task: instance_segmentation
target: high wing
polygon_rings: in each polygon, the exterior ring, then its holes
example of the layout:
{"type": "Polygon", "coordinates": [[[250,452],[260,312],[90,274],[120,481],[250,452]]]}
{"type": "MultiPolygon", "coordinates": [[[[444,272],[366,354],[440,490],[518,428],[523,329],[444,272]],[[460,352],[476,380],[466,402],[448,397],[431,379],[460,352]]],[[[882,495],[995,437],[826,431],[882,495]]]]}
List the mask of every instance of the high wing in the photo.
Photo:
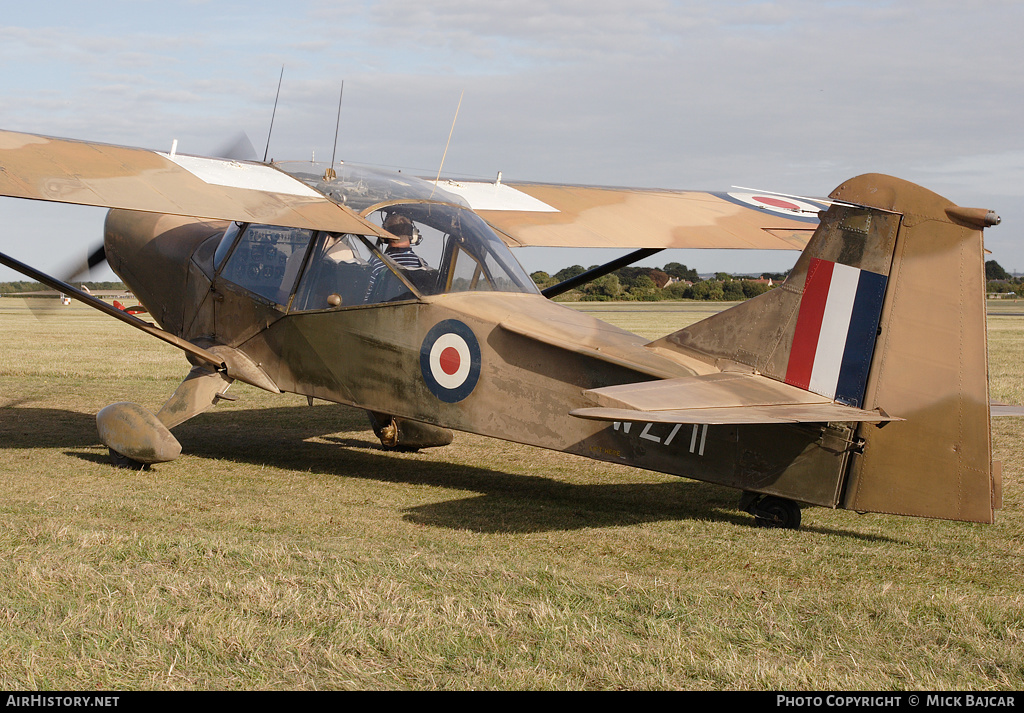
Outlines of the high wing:
{"type": "MultiPolygon", "coordinates": [[[[380,235],[379,228],[280,170],[264,164],[191,156],[0,130],[0,195],[40,200],[313,229],[380,235]]],[[[511,246],[650,248],[802,249],[817,225],[817,212],[827,206],[812,202],[744,191],[725,193],[575,186],[534,183],[493,183],[445,181],[442,188],[463,198],[511,246]]]]}
{"type": "Polygon", "coordinates": [[[838,421],[879,423],[903,419],[890,416],[878,409],[870,411],[842,404],[820,395],[759,375],[747,373],[714,373],[705,375],[620,385],[590,390],[585,393],[600,405],[594,407],[577,409],[570,412],[573,416],[594,420],[660,423],[719,424],[818,423],[838,421]]]}
{"type": "Polygon", "coordinates": [[[380,229],[271,165],[162,153],[148,150],[5,131],[0,131],[0,195],[31,199],[197,217],[380,236],[380,229]]]}
{"type": "Polygon", "coordinates": [[[720,193],[522,183],[446,181],[440,187],[463,198],[512,247],[696,248],[802,250],[818,224],[818,211],[825,210],[827,205],[812,201],[744,190],[720,193]]]}

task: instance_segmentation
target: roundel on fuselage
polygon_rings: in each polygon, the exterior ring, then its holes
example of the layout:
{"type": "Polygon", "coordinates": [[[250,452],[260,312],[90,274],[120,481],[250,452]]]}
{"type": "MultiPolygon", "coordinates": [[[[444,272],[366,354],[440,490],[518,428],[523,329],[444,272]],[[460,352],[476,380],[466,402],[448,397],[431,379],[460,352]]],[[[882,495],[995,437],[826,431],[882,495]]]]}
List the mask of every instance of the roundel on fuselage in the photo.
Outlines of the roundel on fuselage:
{"type": "Polygon", "coordinates": [[[420,357],[421,369],[425,383],[435,396],[446,403],[455,403],[463,400],[473,392],[479,378],[481,365],[481,351],[478,341],[470,328],[459,320],[449,319],[438,323],[426,335],[421,346],[420,357]]]}

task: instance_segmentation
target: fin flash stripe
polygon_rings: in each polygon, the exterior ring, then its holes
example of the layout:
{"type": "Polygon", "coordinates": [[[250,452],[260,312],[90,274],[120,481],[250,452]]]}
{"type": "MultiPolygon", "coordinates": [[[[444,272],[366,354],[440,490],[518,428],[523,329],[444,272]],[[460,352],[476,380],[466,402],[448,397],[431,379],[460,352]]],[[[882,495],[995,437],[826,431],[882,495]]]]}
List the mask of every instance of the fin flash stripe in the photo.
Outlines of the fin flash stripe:
{"type": "Polygon", "coordinates": [[[884,275],[812,257],[801,302],[785,379],[786,383],[817,393],[850,406],[861,407],[874,348],[887,279],[884,275]]]}

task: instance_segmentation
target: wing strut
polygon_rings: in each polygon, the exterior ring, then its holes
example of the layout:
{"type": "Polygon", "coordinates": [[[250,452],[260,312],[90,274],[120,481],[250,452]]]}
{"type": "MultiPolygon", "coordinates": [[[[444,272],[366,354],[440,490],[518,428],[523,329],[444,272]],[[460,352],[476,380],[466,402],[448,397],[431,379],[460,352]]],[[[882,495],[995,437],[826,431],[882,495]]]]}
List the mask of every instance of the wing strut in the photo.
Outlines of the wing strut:
{"type": "Polygon", "coordinates": [[[204,362],[209,364],[219,371],[226,372],[227,366],[224,360],[215,354],[123,311],[92,295],[86,293],[73,286],[39,271],[3,253],[0,253],[0,264],[17,271],[49,287],[76,299],[106,314],[122,321],[178,348],[204,362]]]}
{"type": "Polygon", "coordinates": [[[591,269],[577,276],[560,282],[541,291],[542,295],[547,298],[551,298],[601,277],[614,271],[662,251],[664,248],[642,248],[603,265],[591,269]]]}

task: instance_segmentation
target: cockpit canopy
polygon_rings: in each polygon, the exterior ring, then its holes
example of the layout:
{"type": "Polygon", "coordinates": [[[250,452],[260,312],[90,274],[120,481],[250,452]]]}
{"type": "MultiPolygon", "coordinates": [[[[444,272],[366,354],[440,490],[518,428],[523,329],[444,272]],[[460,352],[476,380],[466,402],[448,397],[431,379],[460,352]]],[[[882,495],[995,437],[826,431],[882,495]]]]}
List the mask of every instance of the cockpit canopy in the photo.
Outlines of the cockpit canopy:
{"type": "MultiPolygon", "coordinates": [[[[315,187],[380,225],[398,226],[394,240],[372,240],[362,235],[338,234],[272,226],[232,224],[226,231],[215,253],[215,268],[223,279],[243,288],[265,300],[292,311],[332,309],[415,299],[421,296],[467,291],[538,292],[533,282],[489,226],[457,198],[423,180],[368,169],[352,170],[333,180],[316,179],[315,187]]],[[[313,181],[307,174],[294,174],[304,180],[313,181]]]]}
{"type": "Polygon", "coordinates": [[[276,162],[275,166],[309,185],[335,202],[361,214],[371,207],[388,202],[401,201],[431,201],[470,207],[461,197],[446,191],[438,184],[414,176],[372,167],[344,163],[333,167],[321,163],[299,162],[276,162]]]}

